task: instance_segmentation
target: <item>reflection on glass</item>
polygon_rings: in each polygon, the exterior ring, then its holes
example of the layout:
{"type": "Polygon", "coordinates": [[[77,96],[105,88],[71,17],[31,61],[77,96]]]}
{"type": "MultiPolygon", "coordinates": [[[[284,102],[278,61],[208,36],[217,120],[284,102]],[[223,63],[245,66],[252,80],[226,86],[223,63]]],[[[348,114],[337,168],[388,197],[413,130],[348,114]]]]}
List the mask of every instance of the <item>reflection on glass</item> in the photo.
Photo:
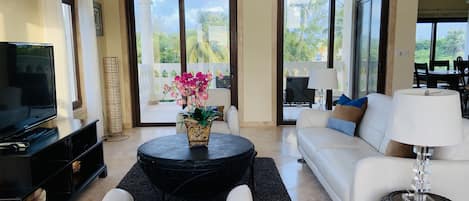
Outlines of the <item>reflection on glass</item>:
{"type": "Polygon", "coordinates": [[[368,93],[377,93],[378,73],[379,50],[380,42],[380,38],[381,18],[381,14],[382,0],[376,0],[372,2],[371,19],[370,30],[371,28],[370,41],[369,59],[368,70],[368,78],[367,82],[368,88],[368,93]]]}
{"type": "Polygon", "coordinates": [[[370,35],[371,29],[370,31],[371,24],[370,18],[371,12],[371,1],[361,4],[359,8],[358,17],[358,27],[357,25],[358,32],[357,47],[358,51],[357,53],[358,75],[358,97],[362,97],[366,95],[368,90],[368,83],[367,85],[368,77],[368,67],[370,59],[370,35]]]}
{"type": "Polygon", "coordinates": [[[224,88],[230,88],[230,58],[229,27],[229,0],[185,0],[185,15],[186,37],[187,71],[195,73],[200,71],[205,72],[210,72],[214,74],[215,78],[209,87],[224,88]]]}
{"type": "Polygon", "coordinates": [[[418,63],[425,63],[429,64],[430,56],[431,43],[432,23],[417,23],[416,28],[416,41],[415,58],[415,62],[418,63]]]}
{"type": "MultiPolygon", "coordinates": [[[[309,107],[310,103],[314,101],[311,90],[306,89],[308,75],[311,68],[327,68],[328,47],[329,14],[329,0],[285,0],[284,21],[284,27],[283,70],[283,120],[286,121],[296,120],[301,109],[305,107],[309,107]]],[[[315,97],[319,97],[318,93],[315,97]]]]}
{"type": "Polygon", "coordinates": [[[140,107],[140,118],[142,123],[174,123],[176,120],[176,114],[180,111],[180,107],[175,103],[173,98],[163,90],[164,86],[171,83],[175,76],[181,72],[180,55],[180,51],[179,8],[178,1],[166,0],[134,0],[137,50],[139,91],[140,107]]]}
{"type": "Polygon", "coordinates": [[[464,51],[466,39],[466,32],[467,22],[442,22],[437,24],[436,48],[435,53],[435,60],[450,60],[450,66],[454,65],[453,64],[452,60],[456,60],[457,57],[460,56],[464,57],[464,51]]]}
{"type": "Polygon", "coordinates": [[[344,49],[345,51],[344,42],[349,35],[343,33],[346,31],[344,28],[345,9],[351,9],[351,2],[344,2],[347,0],[336,0],[335,5],[335,18],[334,49],[334,67],[337,71],[338,75],[338,83],[339,89],[334,91],[334,96],[339,96],[342,94],[350,95],[348,94],[349,82],[349,74],[350,66],[345,66],[344,49]],[[345,4],[345,3],[347,3],[347,8],[345,4]]]}

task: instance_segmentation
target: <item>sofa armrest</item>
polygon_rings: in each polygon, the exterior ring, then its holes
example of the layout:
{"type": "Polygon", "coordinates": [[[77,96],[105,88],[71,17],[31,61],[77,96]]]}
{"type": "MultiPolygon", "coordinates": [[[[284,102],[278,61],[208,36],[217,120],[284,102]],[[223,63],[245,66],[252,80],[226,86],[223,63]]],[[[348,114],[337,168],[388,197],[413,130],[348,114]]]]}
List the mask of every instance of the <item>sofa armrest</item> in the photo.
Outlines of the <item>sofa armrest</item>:
{"type": "MultiPolygon", "coordinates": [[[[416,159],[409,159],[390,157],[369,157],[359,161],[356,167],[351,195],[352,201],[373,201],[380,200],[385,195],[393,191],[409,189],[412,181],[413,175],[412,169],[416,159]]],[[[467,200],[467,186],[469,186],[469,161],[432,160],[430,169],[431,171],[430,176],[431,192],[437,194],[444,196],[454,201],[460,201],[467,200]]]]}
{"type": "Polygon", "coordinates": [[[326,127],[328,119],[331,115],[332,111],[324,111],[312,109],[306,109],[302,110],[296,122],[296,127],[297,129],[311,127],[326,127]]]}
{"type": "Polygon", "coordinates": [[[239,120],[237,108],[235,106],[231,106],[228,110],[226,115],[226,119],[228,126],[230,129],[232,134],[239,134],[240,127],[239,126],[239,120]]]}

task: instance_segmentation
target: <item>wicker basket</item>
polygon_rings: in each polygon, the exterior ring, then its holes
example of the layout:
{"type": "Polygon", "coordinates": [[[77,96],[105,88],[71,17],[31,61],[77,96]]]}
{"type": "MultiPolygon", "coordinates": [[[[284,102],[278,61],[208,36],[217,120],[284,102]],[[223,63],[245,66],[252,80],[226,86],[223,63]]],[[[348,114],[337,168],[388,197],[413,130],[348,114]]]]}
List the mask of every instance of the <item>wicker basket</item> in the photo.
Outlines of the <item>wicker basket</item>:
{"type": "Polygon", "coordinates": [[[186,118],[185,120],[184,118],[184,123],[187,129],[187,136],[190,148],[204,146],[208,146],[212,121],[209,121],[207,125],[205,126],[200,125],[198,121],[195,120],[190,118],[186,118]]]}

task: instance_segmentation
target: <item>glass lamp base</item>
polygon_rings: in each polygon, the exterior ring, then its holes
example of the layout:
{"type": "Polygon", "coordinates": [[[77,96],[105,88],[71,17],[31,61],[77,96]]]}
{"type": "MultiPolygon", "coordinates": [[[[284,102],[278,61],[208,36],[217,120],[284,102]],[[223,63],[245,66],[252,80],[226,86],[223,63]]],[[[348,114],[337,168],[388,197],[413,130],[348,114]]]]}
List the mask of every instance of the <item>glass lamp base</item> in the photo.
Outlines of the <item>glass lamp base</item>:
{"type": "Polygon", "coordinates": [[[409,193],[402,195],[406,197],[405,201],[429,201],[434,200],[426,194],[430,192],[429,172],[430,164],[430,159],[433,153],[433,149],[429,147],[419,146],[414,146],[414,151],[416,154],[416,163],[413,170],[414,171],[414,175],[412,187],[413,193],[409,193]]]}
{"type": "Polygon", "coordinates": [[[422,194],[408,193],[404,193],[401,198],[402,198],[403,201],[436,201],[432,197],[426,194],[422,194]]]}

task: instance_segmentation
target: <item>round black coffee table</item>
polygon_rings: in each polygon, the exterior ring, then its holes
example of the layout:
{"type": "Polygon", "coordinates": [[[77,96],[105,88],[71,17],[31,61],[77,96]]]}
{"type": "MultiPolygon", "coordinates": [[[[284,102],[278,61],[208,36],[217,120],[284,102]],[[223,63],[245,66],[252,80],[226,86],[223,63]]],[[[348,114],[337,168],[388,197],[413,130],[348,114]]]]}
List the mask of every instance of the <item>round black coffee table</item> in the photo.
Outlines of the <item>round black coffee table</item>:
{"type": "Polygon", "coordinates": [[[256,153],[254,146],[248,139],[238,136],[226,134],[221,134],[211,133],[208,147],[189,148],[186,134],[179,134],[158,138],[145,143],[138,148],[138,162],[151,181],[157,188],[163,192],[163,201],[166,193],[174,196],[183,197],[204,197],[213,195],[230,190],[234,185],[238,183],[246,173],[249,167],[251,167],[251,186],[253,183],[253,173],[252,169],[254,160],[256,153]]]}

